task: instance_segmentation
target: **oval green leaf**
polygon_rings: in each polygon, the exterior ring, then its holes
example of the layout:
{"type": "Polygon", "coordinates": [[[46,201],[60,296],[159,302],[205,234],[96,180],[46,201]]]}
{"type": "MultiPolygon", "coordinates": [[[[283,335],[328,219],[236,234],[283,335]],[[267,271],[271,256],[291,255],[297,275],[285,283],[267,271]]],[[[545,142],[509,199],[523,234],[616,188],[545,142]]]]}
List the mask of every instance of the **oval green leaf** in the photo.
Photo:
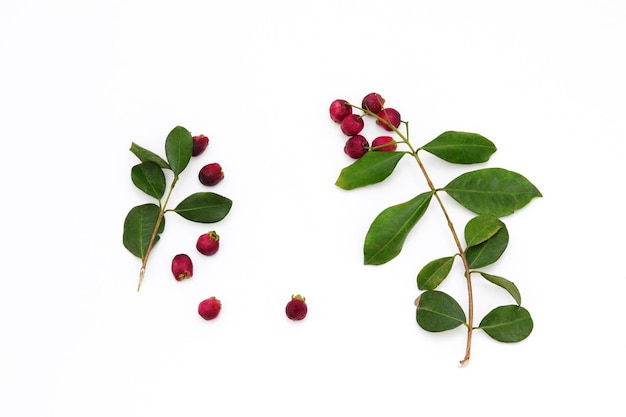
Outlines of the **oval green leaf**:
{"type": "MultiPolygon", "coordinates": [[[[144,259],[153,233],[159,218],[160,208],[154,204],[150,203],[131,208],[124,221],[123,236],[123,244],[132,254],[139,258],[144,259]]],[[[160,221],[153,245],[157,243],[159,239],[159,234],[163,232],[165,224],[165,218],[162,217],[160,221]]]]}
{"type": "Polygon", "coordinates": [[[134,166],[131,170],[131,178],[134,184],[141,190],[147,194],[159,200],[164,195],[166,187],[166,178],[161,168],[155,163],[150,161],[146,161],[134,166]]]}
{"type": "Polygon", "coordinates": [[[345,190],[349,190],[381,182],[390,176],[399,161],[406,153],[404,152],[383,152],[369,151],[356,161],[342,170],[335,184],[339,187],[345,190]]]}
{"type": "Polygon", "coordinates": [[[474,246],[484,242],[492,237],[501,229],[506,226],[501,220],[492,215],[480,215],[470,220],[466,225],[464,234],[467,246],[468,247],[474,246]]]}
{"type": "Polygon", "coordinates": [[[493,263],[497,261],[503,253],[508,245],[509,239],[508,230],[504,226],[494,235],[487,240],[477,245],[467,248],[465,252],[467,261],[470,268],[479,268],[493,263]]]}
{"type": "Polygon", "coordinates": [[[438,287],[449,274],[453,265],[455,257],[453,256],[436,259],[425,265],[420,271],[417,276],[417,285],[419,290],[433,290],[438,287]]]}
{"type": "Polygon", "coordinates": [[[416,320],[419,326],[427,331],[434,332],[440,332],[453,329],[465,323],[466,319],[465,313],[456,300],[444,292],[438,291],[426,291],[420,295],[416,313],[416,320]]]}
{"type": "Polygon", "coordinates": [[[138,157],[140,161],[145,162],[153,162],[157,164],[160,168],[165,169],[171,169],[167,162],[160,157],[156,154],[138,145],[133,142],[131,145],[130,151],[138,157]]]}
{"type": "Polygon", "coordinates": [[[214,223],[223,219],[229,212],[232,206],[232,200],[218,194],[211,192],[199,192],[189,196],[179,203],[173,211],[185,218],[192,221],[202,223],[214,223]]]}
{"type": "Polygon", "coordinates": [[[193,141],[191,133],[183,127],[177,125],[167,136],[165,143],[165,151],[168,162],[175,175],[179,175],[187,166],[192,156],[193,145],[193,141]]]}
{"type": "Polygon", "coordinates": [[[478,163],[488,161],[490,157],[496,150],[495,144],[481,135],[475,133],[452,131],[447,131],[420,148],[444,160],[452,163],[467,164],[478,163]]]}
{"type": "Polygon", "coordinates": [[[485,331],[489,336],[498,341],[508,343],[518,342],[528,337],[532,331],[533,327],[533,322],[529,312],[525,308],[515,305],[510,305],[506,306],[501,306],[494,309],[485,316],[480,323],[479,328],[485,331]]]}
{"type": "Polygon", "coordinates": [[[367,233],[364,244],[364,263],[367,265],[378,265],[386,263],[397,256],[401,251],[404,243],[409,233],[425,212],[428,206],[433,194],[432,192],[425,192],[406,202],[389,207],[381,212],[375,219],[371,225],[367,233]]]}
{"type": "Polygon", "coordinates": [[[538,189],[524,177],[517,173],[500,168],[488,168],[464,173],[453,180],[443,188],[450,196],[466,208],[478,214],[489,214],[499,217],[509,215],[528,204],[533,198],[542,196],[538,189]]]}
{"type": "Polygon", "coordinates": [[[483,277],[490,282],[505,289],[512,296],[516,302],[518,306],[521,305],[521,295],[518,289],[514,283],[502,277],[480,272],[483,277]]]}

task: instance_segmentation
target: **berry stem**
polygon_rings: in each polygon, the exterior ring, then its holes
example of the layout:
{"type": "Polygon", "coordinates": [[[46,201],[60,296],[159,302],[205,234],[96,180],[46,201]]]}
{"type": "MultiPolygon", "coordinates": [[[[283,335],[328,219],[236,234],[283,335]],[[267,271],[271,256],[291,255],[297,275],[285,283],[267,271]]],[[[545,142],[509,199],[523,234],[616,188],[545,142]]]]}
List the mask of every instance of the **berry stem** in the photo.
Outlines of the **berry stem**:
{"type": "Polygon", "coordinates": [[[165,202],[162,205],[159,199],[160,212],[159,214],[147,248],[146,253],[143,259],[139,275],[139,279],[137,288],[137,292],[139,292],[143,281],[150,253],[151,253],[160,225],[164,216],[165,211],[173,190],[178,180],[178,176],[175,175],[169,189],[165,202]]]}

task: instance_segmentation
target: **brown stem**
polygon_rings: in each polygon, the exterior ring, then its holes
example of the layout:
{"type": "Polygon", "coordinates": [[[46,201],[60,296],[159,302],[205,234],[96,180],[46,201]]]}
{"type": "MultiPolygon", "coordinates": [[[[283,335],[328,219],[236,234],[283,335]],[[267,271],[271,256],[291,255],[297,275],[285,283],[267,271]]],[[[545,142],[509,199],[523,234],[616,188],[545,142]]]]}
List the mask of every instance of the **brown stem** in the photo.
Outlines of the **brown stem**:
{"type": "Polygon", "coordinates": [[[438,202],[446,219],[448,226],[452,234],[464,266],[468,295],[468,321],[467,326],[468,330],[465,357],[460,362],[460,366],[463,367],[468,364],[470,357],[473,328],[473,294],[470,269],[465,252],[450,217],[427,172],[416,152],[411,147],[412,153],[420,168],[425,178],[427,183],[438,202]]]}

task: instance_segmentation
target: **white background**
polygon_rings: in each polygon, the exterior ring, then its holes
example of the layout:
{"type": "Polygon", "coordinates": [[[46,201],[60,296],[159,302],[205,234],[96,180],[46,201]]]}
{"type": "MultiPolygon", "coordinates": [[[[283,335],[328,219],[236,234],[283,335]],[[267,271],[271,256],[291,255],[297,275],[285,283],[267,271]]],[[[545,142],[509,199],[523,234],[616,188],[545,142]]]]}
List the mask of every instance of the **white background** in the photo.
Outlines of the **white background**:
{"type": "MultiPolygon", "coordinates": [[[[625,4],[620,1],[286,1],[75,1],[7,0],[0,5],[0,126],[3,174],[0,211],[2,278],[0,282],[0,415],[13,416],[271,415],[275,416],[471,414],[521,416],[542,414],[624,416],[623,382],[626,369],[623,179],[626,123],[625,4]],[[440,335],[423,332],[414,321],[415,276],[425,262],[455,251],[442,215],[434,204],[410,236],[400,256],[382,267],[362,266],[362,240],[375,214],[426,189],[413,161],[403,159],[392,177],[382,184],[346,193],[333,185],[340,170],[352,161],[343,153],[344,136],[328,117],[328,104],[337,97],[357,103],[372,90],[378,92],[410,122],[412,142],[422,144],[446,130],[472,131],[490,138],[499,149],[487,164],[523,173],[545,196],[505,220],[512,238],[504,257],[486,270],[515,281],[536,325],[530,337],[519,344],[501,344],[476,331],[469,367],[456,367],[464,353],[465,331],[461,328],[440,335]],[[142,291],[135,292],[140,262],[122,246],[122,223],[130,207],[151,201],[130,183],[130,168],[138,161],[128,150],[133,141],[162,155],[165,136],[176,124],[211,137],[208,151],[191,162],[174,191],[173,202],[204,188],[195,177],[202,164],[220,162],[226,178],[212,190],[235,201],[227,219],[211,227],[223,237],[220,252],[210,259],[195,253],[195,238],[208,229],[171,214],[150,260],[142,291]],[[196,262],[194,278],[176,283],[168,270],[173,254],[188,252],[196,262]],[[302,322],[291,322],[284,316],[284,305],[295,292],[306,296],[310,315],[302,322]],[[206,322],[196,314],[197,303],[214,294],[224,307],[217,320],[206,322]]],[[[495,306],[513,302],[502,289],[476,281],[476,320],[495,306]]],[[[471,167],[450,166],[426,155],[424,160],[438,187],[471,167]]],[[[463,277],[456,271],[441,287],[465,305],[463,277]]],[[[459,230],[471,215],[445,198],[459,230]]]]}

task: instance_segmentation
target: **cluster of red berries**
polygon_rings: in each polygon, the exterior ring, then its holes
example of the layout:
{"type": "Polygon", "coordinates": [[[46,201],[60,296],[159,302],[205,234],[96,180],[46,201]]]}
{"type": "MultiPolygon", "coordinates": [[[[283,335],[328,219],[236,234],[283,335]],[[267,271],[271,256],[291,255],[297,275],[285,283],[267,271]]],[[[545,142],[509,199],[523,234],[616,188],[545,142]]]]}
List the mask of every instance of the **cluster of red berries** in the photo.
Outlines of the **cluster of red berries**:
{"type": "Polygon", "coordinates": [[[341,130],[348,138],[344,147],[344,152],[353,159],[358,159],[364,155],[367,151],[382,151],[391,152],[397,149],[396,141],[391,136],[385,135],[378,136],[372,141],[371,147],[368,141],[361,133],[365,125],[364,117],[373,117],[378,125],[390,133],[398,128],[401,122],[401,118],[400,114],[396,109],[384,106],[385,100],[380,94],[372,92],[363,97],[361,108],[351,104],[347,101],[342,99],[337,99],[332,102],[329,110],[331,119],[340,125],[341,130]],[[360,114],[353,113],[353,109],[360,110],[360,114]]]}

